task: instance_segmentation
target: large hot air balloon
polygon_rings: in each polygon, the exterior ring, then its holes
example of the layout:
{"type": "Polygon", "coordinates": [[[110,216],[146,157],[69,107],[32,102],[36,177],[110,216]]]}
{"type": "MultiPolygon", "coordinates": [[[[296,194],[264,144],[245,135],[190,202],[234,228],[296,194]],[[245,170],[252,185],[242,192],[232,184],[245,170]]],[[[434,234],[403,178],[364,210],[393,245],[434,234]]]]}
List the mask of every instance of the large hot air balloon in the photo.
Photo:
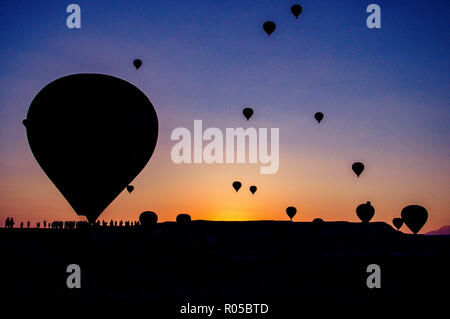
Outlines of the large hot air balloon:
{"type": "Polygon", "coordinates": [[[130,83],[115,77],[99,74],[75,74],[58,79],[45,86],[36,96],[31,103],[25,123],[30,148],[40,166],[73,208],[77,214],[86,216],[90,223],[94,223],[103,210],[113,201],[140,172],[150,159],[155,148],[158,134],[158,120],[154,107],[144,93],[130,83]]]}
{"type": "Polygon", "coordinates": [[[292,222],[293,217],[296,215],[297,211],[298,210],[294,207],[291,206],[286,208],[286,212],[292,222]]]}
{"type": "Polygon", "coordinates": [[[143,62],[139,59],[135,59],[133,62],[133,64],[137,70],[138,69],[141,67],[142,63],[143,62]]]}
{"type": "Polygon", "coordinates": [[[375,210],[370,201],[367,202],[367,203],[359,205],[356,209],[357,216],[358,216],[360,220],[364,223],[368,223],[372,218],[374,216],[375,210]]]}
{"type": "Polygon", "coordinates": [[[129,193],[133,192],[134,188],[134,186],[130,185],[129,184],[126,188],[126,189],[128,192],[129,193]]]}
{"type": "Polygon", "coordinates": [[[401,228],[403,224],[403,220],[400,218],[394,218],[392,222],[393,222],[393,224],[397,230],[401,230],[399,229],[401,228]]]}
{"type": "Polygon", "coordinates": [[[247,120],[248,121],[250,119],[254,112],[253,109],[246,107],[248,108],[244,108],[242,112],[244,116],[247,120]]]}
{"type": "Polygon", "coordinates": [[[428,217],[428,212],[424,207],[416,205],[410,205],[403,208],[401,212],[401,217],[403,221],[410,230],[415,234],[417,234],[427,221],[428,217]]]}
{"type": "Polygon", "coordinates": [[[324,116],[322,112],[316,112],[314,116],[318,123],[320,123],[324,116]]]}
{"type": "Polygon", "coordinates": [[[298,17],[302,12],[302,6],[298,4],[294,4],[291,8],[291,10],[292,14],[295,16],[296,20],[298,17]]]}
{"type": "Polygon", "coordinates": [[[352,164],[352,169],[357,176],[358,178],[363,171],[364,169],[364,164],[360,162],[356,162],[352,164]]]}
{"type": "Polygon", "coordinates": [[[139,219],[140,224],[145,228],[150,228],[157,223],[158,218],[157,214],[151,211],[145,211],[140,214],[139,219]]]}
{"type": "Polygon", "coordinates": [[[268,34],[268,38],[274,32],[276,28],[276,24],[274,22],[270,21],[266,21],[263,25],[263,26],[264,31],[268,34]]]}
{"type": "Polygon", "coordinates": [[[252,185],[252,187],[251,185],[249,189],[252,194],[253,194],[257,191],[257,187],[252,185]]]}
{"type": "Polygon", "coordinates": [[[241,187],[242,186],[241,182],[237,181],[234,181],[232,184],[232,185],[236,192],[238,192],[238,191],[241,187]]]}

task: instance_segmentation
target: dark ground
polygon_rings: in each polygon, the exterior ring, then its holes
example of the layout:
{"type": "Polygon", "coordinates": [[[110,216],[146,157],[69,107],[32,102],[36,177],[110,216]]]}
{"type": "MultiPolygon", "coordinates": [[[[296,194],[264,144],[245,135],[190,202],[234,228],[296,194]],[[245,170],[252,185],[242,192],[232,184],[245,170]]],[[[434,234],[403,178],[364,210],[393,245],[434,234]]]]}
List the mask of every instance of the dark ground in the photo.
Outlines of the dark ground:
{"type": "MultiPolygon", "coordinates": [[[[1,293],[3,301],[41,300],[47,302],[139,302],[164,312],[166,318],[175,317],[181,306],[187,304],[260,303],[268,303],[271,313],[295,313],[302,304],[337,302],[343,305],[363,303],[375,305],[386,303],[411,304],[448,299],[450,249],[450,236],[407,235],[395,230],[387,224],[378,222],[368,224],[341,222],[326,222],[322,224],[281,222],[220,222],[194,221],[188,227],[169,222],[157,224],[151,231],[138,228],[94,228],[81,230],[19,229],[0,229],[1,275],[1,293]],[[82,289],[68,289],[66,285],[66,266],[74,263],[81,266],[82,289]],[[381,289],[369,289],[365,283],[369,274],[365,271],[369,264],[378,264],[381,268],[381,289]]],[[[178,315],[181,319],[191,317],[178,315]]],[[[214,318],[221,318],[217,313],[214,318]]]]}

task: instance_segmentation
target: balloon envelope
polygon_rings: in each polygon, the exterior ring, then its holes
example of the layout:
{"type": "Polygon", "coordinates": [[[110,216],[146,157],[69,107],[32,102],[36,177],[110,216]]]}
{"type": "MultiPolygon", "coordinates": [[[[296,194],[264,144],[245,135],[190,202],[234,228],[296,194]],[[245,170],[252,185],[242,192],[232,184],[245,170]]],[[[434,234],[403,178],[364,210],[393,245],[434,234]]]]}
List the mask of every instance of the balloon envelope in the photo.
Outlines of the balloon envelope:
{"type": "Polygon", "coordinates": [[[296,215],[297,209],[294,207],[287,207],[286,210],[286,212],[290,219],[292,220],[295,215],[296,215]]]}
{"type": "Polygon", "coordinates": [[[143,62],[139,59],[135,59],[133,62],[133,64],[137,70],[138,69],[141,67],[142,63],[143,62]]]}
{"type": "Polygon", "coordinates": [[[158,121],[156,113],[150,101],[138,88],[123,80],[111,76],[99,74],[75,74],[58,79],[45,86],[34,98],[27,114],[26,125],[28,141],[32,152],[40,166],[73,208],[78,215],[85,215],[92,224],[103,211],[116,197],[140,172],[148,162],[155,148],[158,134],[158,121]]]}
{"type": "Polygon", "coordinates": [[[362,222],[367,223],[371,220],[374,215],[375,211],[374,207],[371,204],[369,200],[367,203],[359,205],[356,209],[356,211],[357,215],[362,222]]]}
{"type": "Polygon", "coordinates": [[[322,112],[316,112],[314,116],[318,123],[320,123],[324,116],[322,112]]]}
{"type": "Polygon", "coordinates": [[[250,188],[249,188],[252,194],[254,194],[256,192],[257,188],[256,186],[250,186],[250,188]]]}
{"type": "Polygon", "coordinates": [[[143,227],[148,228],[152,226],[157,223],[158,218],[157,214],[151,211],[145,211],[141,213],[139,217],[139,221],[143,227]]]}
{"type": "Polygon", "coordinates": [[[254,112],[253,109],[249,108],[244,108],[242,114],[243,112],[244,117],[248,120],[250,119],[254,112]]]}
{"type": "Polygon", "coordinates": [[[302,6],[298,4],[294,4],[291,8],[291,10],[292,14],[296,17],[296,20],[301,13],[302,11],[302,6]]]}
{"type": "Polygon", "coordinates": [[[232,183],[233,188],[236,190],[237,193],[238,191],[241,187],[242,186],[241,182],[237,181],[236,181],[232,183]]]}
{"type": "Polygon", "coordinates": [[[363,171],[364,169],[364,164],[360,162],[356,162],[352,164],[352,169],[357,176],[358,178],[363,171]]]}
{"type": "Polygon", "coordinates": [[[191,222],[191,218],[189,214],[178,214],[176,218],[176,222],[179,224],[187,224],[191,222]]]}
{"type": "Polygon", "coordinates": [[[401,217],[403,221],[410,230],[416,235],[424,225],[428,218],[428,214],[427,210],[423,207],[418,205],[410,205],[403,208],[401,212],[401,217]]]}
{"type": "Polygon", "coordinates": [[[402,227],[403,223],[403,220],[400,218],[394,218],[392,222],[393,222],[394,227],[398,230],[402,227]]]}
{"type": "Polygon", "coordinates": [[[270,35],[274,32],[276,28],[276,24],[274,22],[270,21],[266,21],[263,25],[263,28],[264,30],[268,35],[270,38],[270,35]]]}

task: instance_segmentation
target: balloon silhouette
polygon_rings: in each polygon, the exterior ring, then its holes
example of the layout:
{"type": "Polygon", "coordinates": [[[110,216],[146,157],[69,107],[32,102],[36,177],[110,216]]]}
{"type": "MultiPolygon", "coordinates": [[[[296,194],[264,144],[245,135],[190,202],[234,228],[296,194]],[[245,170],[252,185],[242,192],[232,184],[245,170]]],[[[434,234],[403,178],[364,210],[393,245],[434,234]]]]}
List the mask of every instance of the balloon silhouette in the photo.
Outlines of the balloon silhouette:
{"type": "Polygon", "coordinates": [[[324,116],[322,112],[316,112],[314,116],[318,123],[320,123],[324,116]]]}
{"type": "Polygon", "coordinates": [[[176,218],[176,222],[179,224],[184,224],[182,225],[189,224],[191,222],[191,218],[189,214],[178,214],[176,218]]]}
{"type": "Polygon", "coordinates": [[[150,159],[155,148],[158,134],[158,121],[156,113],[149,99],[135,86],[121,79],[101,74],[75,74],[58,79],[45,86],[34,98],[27,113],[26,126],[28,140],[32,153],[43,170],[69,203],[78,215],[85,215],[90,223],[94,223],[103,210],[113,201],[140,172],[150,159]]]}
{"type": "Polygon", "coordinates": [[[133,192],[134,188],[134,186],[130,185],[129,184],[126,188],[126,189],[129,193],[133,192]]]}
{"type": "Polygon", "coordinates": [[[291,10],[292,14],[295,16],[296,20],[298,17],[302,12],[302,6],[298,4],[294,4],[291,8],[291,10]]]}
{"type": "Polygon", "coordinates": [[[145,228],[150,228],[157,223],[158,218],[157,214],[151,211],[145,211],[140,214],[139,219],[140,224],[145,228]]]}
{"type": "Polygon", "coordinates": [[[364,223],[368,223],[372,218],[374,216],[375,210],[373,206],[371,204],[369,200],[367,203],[359,205],[356,209],[357,216],[358,216],[360,220],[364,223]]]}
{"type": "Polygon", "coordinates": [[[403,208],[401,212],[401,217],[403,221],[410,230],[415,234],[417,234],[427,221],[428,217],[428,212],[424,207],[416,205],[410,205],[403,208]]]}
{"type": "Polygon", "coordinates": [[[352,164],[352,169],[359,179],[360,174],[363,172],[364,168],[364,164],[360,162],[356,162],[352,164]]]}
{"type": "Polygon", "coordinates": [[[400,218],[394,218],[392,222],[393,222],[393,224],[397,230],[401,230],[399,229],[401,228],[403,224],[403,220],[400,218]]]}
{"type": "Polygon", "coordinates": [[[286,208],[286,212],[289,217],[291,220],[292,222],[293,217],[296,215],[297,211],[298,210],[294,207],[291,206],[286,208]]]}
{"type": "Polygon", "coordinates": [[[241,182],[237,181],[236,181],[232,183],[233,188],[236,190],[237,193],[238,191],[241,187],[242,186],[241,182]]]}
{"type": "Polygon", "coordinates": [[[263,26],[264,31],[268,34],[268,38],[274,32],[276,28],[276,24],[274,22],[270,21],[266,21],[263,25],[263,26]]]}
{"type": "Polygon", "coordinates": [[[249,188],[252,194],[254,194],[256,192],[257,188],[256,186],[250,186],[250,188],[249,188]]]}
{"type": "Polygon", "coordinates": [[[133,62],[133,64],[137,70],[138,69],[141,67],[142,63],[143,62],[139,59],[135,59],[133,62]]]}
{"type": "Polygon", "coordinates": [[[245,117],[247,120],[248,121],[250,119],[254,112],[253,109],[249,108],[244,108],[242,112],[245,117]]]}

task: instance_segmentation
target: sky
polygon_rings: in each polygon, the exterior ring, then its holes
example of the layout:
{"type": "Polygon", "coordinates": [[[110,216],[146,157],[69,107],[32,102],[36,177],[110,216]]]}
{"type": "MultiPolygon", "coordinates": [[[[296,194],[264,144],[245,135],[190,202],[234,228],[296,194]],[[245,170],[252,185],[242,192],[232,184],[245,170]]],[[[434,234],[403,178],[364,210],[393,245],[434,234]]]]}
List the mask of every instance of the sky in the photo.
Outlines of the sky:
{"type": "Polygon", "coordinates": [[[148,164],[132,183],[136,189],[129,195],[125,190],[103,212],[99,219],[136,220],[143,210],[156,211],[160,221],[174,220],[179,213],[189,213],[193,219],[224,220],[288,220],[284,210],[288,205],[297,207],[296,221],[310,221],[317,217],[330,221],[358,221],[355,211],[357,205],[370,200],[375,209],[374,221],[392,222],[406,205],[415,204],[424,206],[430,214],[422,233],[450,223],[450,184],[449,27],[450,10],[447,1],[299,1],[304,10],[297,21],[290,11],[293,1],[275,0],[249,1],[75,1],[71,2],[60,1],[1,1],[0,10],[0,220],[12,215],[16,221],[73,220],[80,219],[40,168],[30,150],[22,122],[34,97],[46,84],[63,76],[78,73],[102,73],[121,78],[135,85],[147,95],[157,111],[160,129],[157,146],[148,164]],[[280,168],[275,175],[260,175],[259,164],[174,164],[169,156],[174,143],[169,137],[175,128],[185,127],[193,131],[194,119],[202,119],[204,128],[280,128],[280,168]],[[369,29],[366,25],[366,6],[375,2],[381,7],[381,29],[369,29]],[[66,7],[72,2],[81,6],[81,29],[68,29],[66,7]],[[367,166],[359,179],[350,169],[354,161],[362,161],[367,166]],[[262,23],[273,20],[278,26],[270,38],[263,32],[262,23]],[[247,122],[241,112],[248,105],[255,110],[253,117],[247,122]],[[134,58],[141,58],[144,64],[138,71],[131,65],[134,58]],[[243,187],[237,194],[231,185],[234,180],[242,181],[243,187]],[[319,124],[313,119],[316,111],[324,112],[324,120],[319,124]],[[253,197],[248,190],[251,184],[259,188],[253,197]]]}

